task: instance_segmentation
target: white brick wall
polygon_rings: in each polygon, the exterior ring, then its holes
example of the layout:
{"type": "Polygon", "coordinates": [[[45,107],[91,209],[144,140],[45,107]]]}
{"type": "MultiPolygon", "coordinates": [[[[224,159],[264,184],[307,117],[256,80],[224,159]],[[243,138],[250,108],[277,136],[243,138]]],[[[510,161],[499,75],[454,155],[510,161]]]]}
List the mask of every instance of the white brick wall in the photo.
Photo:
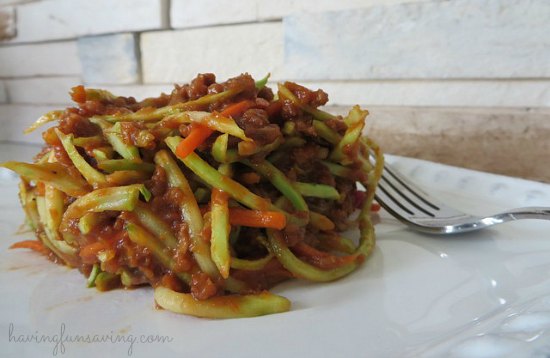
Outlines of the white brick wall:
{"type": "Polygon", "coordinates": [[[78,40],[78,48],[80,60],[83,68],[83,78],[86,83],[113,84],[132,84],[140,82],[140,75],[139,52],[137,35],[130,33],[106,35],[99,36],[83,37],[78,40]]]}
{"type": "MultiPolygon", "coordinates": [[[[0,24],[0,140],[42,142],[39,132],[25,138],[21,131],[43,113],[54,108],[62,108],[69,103],[68,90],[81,81],[90,87],[104,88],[116,94],[140,99],[171,92],[173,83],[186,83],[201,72],[215,72],[220,82],[245,71],[258,78],[271,71],[273,81],[294,80],[312,88],[322,88],[330,94],[330,104],[345,106],[360,104],[372,109],[369,123],[378,124],[376,135],[408,150],[397,149],[396,153],[413,154],[437,146],[449,159],[463,141],[482,125],[493,134],[496,128],[509,135],[505,144],[490,147],[510,151],[510,142],[536,149],[541,157],[548,156],[546,117],[537,116],[538,111],[550,108],[550,1],[542,0],[168,0],[0,0],[0,24]],[[440,135],[442,122],[454,136],[452,140],[440,135]],[[524,138],[520,127],[526,123],[534,137],[524,138]],[[414,132],[420,125],[426,133],[414,132]]],[[[485,145],[484,138],[494,138],[483,133],[476,141],[485,145]]],[[[507,167],[521,167],[521,163],[510,161],[507,167]]]]}
{"type": "Polygon", "coordinates": [[[429,2],[448,1],[450,0],[340,0],[336,1],[332,0],[301,1],[293,0],[280,0],[276,1],[268,0],[258,0],[258,19],[265,19],[281,18],[292,14],[303,13],[312,13],[332,11],[352,9],[360,9],[380,5],[387,5],[407,3],[429,2]]]}
{"type": "Polygon", "coordinates": [[[0,77],[37,76],[60,75],[79,75],[81,71],[80,62],[78,58],[76,42],[72,41],[66,41],[53,43],[25,45],[7,46],[0,46],[0,77]]]}
{"type": "Polygon", "coordinates": [[[67,104],[71,103],[69,92],[71,88],[78,85],[83,81],[78,77],[42,77],[38,78],[31,78],[6,80],[6,86],[9,99],[12,103],[25,104],[67,104]]]}
{"type": "Polygon", "coordinates": [[[119,96],[132,97],[139,101],[146,98],[153,97],[158,97],[162,93],[170,94],[173,89],[173,84],[153,85],[132,85],[128,86],[122,85],[111,85],[91,84],[87,84],[88,87],[93,88],[102,88],[107,90],[114,94],[119,96]]]}
{"type": "Polygon", "coordinates": [[[0,0],[0,6],[8,5],[13,4],[19,4],[29,2],[36,1],[38,0],[0,0]]]}
{"type": "Polygon", "coordinates": [[[58,106],[39,106],[17,105],[9,104],[11,105],[0,105],[0,125],[2,129],[0,132],[0,141],[22,142],[29,143],[43,144],[43,140],[41,134],[47,126],[41,128],[28,135],[24,135],[23,131],[42,115],[52,110],[61,108],[58,106]]]}
{"type": "Polygon", "coordinates": [[[4,81],[0,81],[0,103],[4,103],[7,102],[7,94],[6,87],[4,81]]]}
{"type": "Polygon", "coordinates": [[[445,1],[443,0],[326,0],[305,1],[289,0],[241,0],[237,2],[229,0],[171,0],[171,26],[175,28],[183,28],[203,26],[249,22],[279,19],[294,13],[311,12],[320,12],[371,7],[377,5],[384,5],[400,3],[435,1],[445,1]]]}
{"type": "Polygon", "coordinates": [[[225,24],[256,21],[258,17],[257,0],[239,0],[238,5],[232,0],[171,0],[171,6],[170,10],[171,20],[171,26],[175,28],[181,28],[211,25],[225,24]]]}
{"type": "Polygon", "coordinates": [[[281,79],[283,51],[282,23],[276,22],[253,24],[212,27],[177,31],[144,33],[141,37],[141,49],[143,78],[145,83],[166,83],[188,81],[201,72],[214,72],[220,80],[235,76],[246,71],[259,78],[263,77],[267,72],[271,72],[274,79],[281,79]]]}
{"type": "Polygon", "coordinates": [[[400,80],[396,81],[343,81],[299,82],[311,88],[323,88],[329,95],[330,104],[350,106],[355,104],[389,106],[416,106],[499,107],[550,107],[550,81],[517,80],[513,81],[478,80],[427,81],[400,80]]]}
{"type": "Polygon", "coordinates": [[[15,14],[15,7],[4,7],[0,9],[0,40],[8,39],[14,37],[16,33],[15,14]]]}
{"type": "Polygon", "coordinates": [[[46,40],[75,38],[79,36],[121,32],[161,29],[168,26],[166,19],[167,5],[167,0],[81,0],[49,0],[24,4],[17,7],[17,35],[12,42],[33,42],[46,40]]]}
{"type": "Polygon", "coordinates": [[[550,2],[545,0],[454,0],[450,1],[406,4],[373,7],[369,9],[311,14],[304,13],[285,18],[285,68],[288,76],[303,79],[362,79],[461,78],[525,78],[550,77],[550,2]]]}

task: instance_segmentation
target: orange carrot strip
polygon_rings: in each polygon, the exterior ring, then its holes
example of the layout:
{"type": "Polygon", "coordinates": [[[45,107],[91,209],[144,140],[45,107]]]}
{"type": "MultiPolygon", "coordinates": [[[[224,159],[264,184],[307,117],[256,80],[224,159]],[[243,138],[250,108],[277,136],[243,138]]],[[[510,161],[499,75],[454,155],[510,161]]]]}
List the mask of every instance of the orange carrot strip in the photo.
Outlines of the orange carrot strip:
{"type": "Polygon", "coordinates": [[[253,101],[247,100],[245,100],[231,105],[225,108],[220,114],[227,117],[234,117],[238,115],[243,114],[244,112],[255,104],[253,101]]]}
{"type": "Polygon", "coordinates": [[[194,124],[188,136],[181,141],[176,149],[176,155],[182,159],[186,157],[191,153],[207,139],[213,132],[213,130],[205,126],[194,124]]]}
{"type": "Polygon", "coordinates": [[[268,211],[250,210],[238,208],[230,208],[229,215],[229,220],[231,225],[236,225],[252,227],[271,228],[282,230],[286,225],[286,216],[282,213],[274,211],[268,211]]]}
{"type": "Polygon", "coordinates": [[[34,240],[22,240],[24,241],[20,241],[13,244],[9,247],[10,249],[23,248],[30,249],[37,252],[48,255],[49,251],[42,243],[42,242],[34,240]]]}
{"type": "MultiPolygon", "coordinates": [[[[176,149],[176,154],[179,158],[183,159],[192,152],[206,140],[213,132],[213,130],[205,126],[194,124],[188,136],[181,141],[176,149]]],[[[243,113],[254,104],[255,103],[249,100],[245,100],[229,106],[220,113],[221,116],[232,117],[243,113]]]]}

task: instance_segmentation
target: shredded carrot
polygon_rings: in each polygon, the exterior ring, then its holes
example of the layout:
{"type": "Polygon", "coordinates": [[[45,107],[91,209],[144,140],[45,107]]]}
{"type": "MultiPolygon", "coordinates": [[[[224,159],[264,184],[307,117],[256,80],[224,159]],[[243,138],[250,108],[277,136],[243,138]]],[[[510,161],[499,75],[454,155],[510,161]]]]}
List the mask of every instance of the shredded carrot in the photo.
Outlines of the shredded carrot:
{"type": "Polygon", "coordinates": [[[298,254],[303,256],[309,261],[318,267],[322,269],[331,269],[336,268],[355,261],[359,258],[358,255],[337,256],[330,253],[318,250],[307,244],[300,242],[292,247],[293,251],[298,254]]]}
{"type": "Polygon", "coordinates": [[[181,141],[177,147],[176,152],[177,156],[183,159],[191,153],[207,139],[213,132],[213,130],[205,126],[195,124],[191,130],[188,136],[181,141]]]}
{"type": "Polygon", "coordinates": [[[42,242],[34,240],[26,240],[18,242],[17,242],[11,245],[9,249],[22,248],[30,249],[32,250],[46,255],[50,252],[49,251],[42,243],[42,242]]]}
{"type": "MultiPolygon", "coordinates": [[[[188,136],[181,141],[176,149],[176,154],[179,158],[184,159],[206,140],[214,131],[206,126],[198,125],[194,125],[188,136]]],[[[249,100],[245,100],[229,106],[220,113],[220,115],[233,117],[243,113],[255,103],[249,100]]]]}
{"type": "Polygon", "coordinates": [[[231,105],[225,108],[220,114],[227,117],[234,117],[243,114],[244,112],[255,104],[253,101],[249,100],[245,100],[231,105]]]}
{"type": "Polygon", "coordinates": [[[280,230],[286,226],[286,216],[282,213],[274,211],[268,211],[250,210],[238,208],[230,208],[229,215],[229,220],[231,225],[238,225],[251,227],[272,228],[280,230]]]}

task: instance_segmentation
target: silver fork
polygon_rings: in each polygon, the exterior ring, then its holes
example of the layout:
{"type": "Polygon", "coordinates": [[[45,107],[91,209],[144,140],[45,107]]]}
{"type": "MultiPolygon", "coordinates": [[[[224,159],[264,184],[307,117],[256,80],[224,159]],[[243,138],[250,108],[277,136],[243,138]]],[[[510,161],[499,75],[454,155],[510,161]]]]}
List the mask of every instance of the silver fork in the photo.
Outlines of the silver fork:
{"type": "Polygon", "coordinates": [[[467,232],[481,229],[498,224],[521,219],[539,219],[550,220],[550,207],[526,207],[513,209],[489,216],[472,216],[442,203],[413,184],[394,168],[385,163],[383,173],[376,192],[376,199],[390,214],[417,231],[435,234],[450,234],[467,232]]]}

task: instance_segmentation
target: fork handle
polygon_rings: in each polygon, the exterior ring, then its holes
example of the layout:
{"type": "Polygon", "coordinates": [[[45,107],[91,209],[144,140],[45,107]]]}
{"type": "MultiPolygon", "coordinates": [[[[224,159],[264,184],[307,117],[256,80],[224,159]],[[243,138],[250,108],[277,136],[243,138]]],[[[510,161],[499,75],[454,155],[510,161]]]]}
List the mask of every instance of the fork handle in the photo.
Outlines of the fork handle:
{"type": "Polygon", "coordinates": [[[495,215],[493,217],[501,219],[505,222],[508,221],[524,219],[535,219],[550,220],[550,207],[523,207],[509,210],[495,215]]]}

